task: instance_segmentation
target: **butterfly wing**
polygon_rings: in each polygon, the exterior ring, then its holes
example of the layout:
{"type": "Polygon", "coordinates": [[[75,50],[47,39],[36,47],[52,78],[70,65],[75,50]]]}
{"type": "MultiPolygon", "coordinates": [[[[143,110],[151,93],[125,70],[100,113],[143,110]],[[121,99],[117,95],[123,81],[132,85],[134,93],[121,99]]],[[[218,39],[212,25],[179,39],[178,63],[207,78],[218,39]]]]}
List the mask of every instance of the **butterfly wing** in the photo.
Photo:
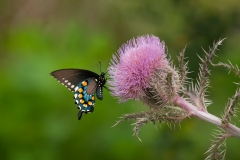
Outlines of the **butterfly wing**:
{"type": "Polygon", "coordinates": [[[77,87],[79,83],[89,78],[93,78],[93,79],[98,77],[99,75],[91,71],[86,70],[82,69],[62,69],[51,72],[53,73],[50,74],[62,84],[66,87],[73,92],[75,91],[75,87],[77,87]]]}
{"type": "Polygon", "coordinates": [[[94,78],[90,78],[89,81],[89,83],[87,87],[86,92],[88,94],[94,94],[95,93],[97,88],[97,84],[94,78]]]}
{"type": "MultiPolygon", "coordinates": [[[[75,87],[74,98],[76,106],[77,105],[81,112],[87,113],[89,112],[93,112],[95,103],[95,95],[94,95],[96,90],[94,86],[91,86],[96,84],[95,80],[94,83],[91,78],[89,78],[79,83],[77,87],[75,87]],[[88,93],[89,88],[93,88],[89,90],[92,91],[88,93]],[[94,88],[94,92],[93,90],[94,88]]],[[[80,117],[80,114],[77,116],[80,117]]]]}

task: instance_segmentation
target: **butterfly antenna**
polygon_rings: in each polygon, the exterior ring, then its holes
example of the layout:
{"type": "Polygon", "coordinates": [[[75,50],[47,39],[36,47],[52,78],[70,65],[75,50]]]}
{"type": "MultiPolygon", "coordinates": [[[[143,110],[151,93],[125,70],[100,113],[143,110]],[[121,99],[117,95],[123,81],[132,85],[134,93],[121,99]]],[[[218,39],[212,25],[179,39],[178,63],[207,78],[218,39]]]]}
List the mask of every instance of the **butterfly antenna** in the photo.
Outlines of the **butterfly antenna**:
{"type": "MultiPolygon", "coordinates": [[[[101,66],[101,62],[99,60],[99,65],[100,73],[102,73],[101,66]]],[[[104,75],[107,75],[108,77],[108,69],[105,73],[104,71],[104,75]]],[[[108,78],[107,76],[106,80],[108,78]]],[[[97,64],[97,66],[98,66],[98,65],[97,64]]]]}

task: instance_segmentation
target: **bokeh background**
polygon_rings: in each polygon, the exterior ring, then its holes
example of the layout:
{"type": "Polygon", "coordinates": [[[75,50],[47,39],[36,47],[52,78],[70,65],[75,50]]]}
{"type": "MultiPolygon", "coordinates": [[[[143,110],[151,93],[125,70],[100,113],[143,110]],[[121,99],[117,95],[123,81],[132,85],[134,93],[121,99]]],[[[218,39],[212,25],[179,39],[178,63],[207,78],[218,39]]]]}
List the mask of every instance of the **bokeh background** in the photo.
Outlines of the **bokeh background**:
{"type": "MultiPolygon", "coordinates": [[[[240,64],[240,6],[238,0],[221,1],[217,0],[182,1],[178,0],[134,0],[130,1],[124,0],[67,0],[0,0],[0,160],[39,160],[92,159],[148,159],[184,160],[188,159],[201,160],[206,158],[205,153],[210,146],[211,133],[217,127],[195,118],[184,120],[181,124],[171,128],[164,124],[157,125],[157,130],[152,123],[141,128],[139,135],[143,142],[132,136],[132,121],[127,121],[111,128],[121,115],[127,113],[140,112],[149,108],[138,102],[131,101],[119,104],[117,100],[110,95],[108,91],[104,89],[104,101],[97,101],[94,113],[83,116],[81,121],[77,120],[77,110],[72,98],[72,94],[48,74],[52,71],[63,68],[84,68],[100,73],[97,63],[101,61],[103,71],[107,70],[112,54],[116,52],[121,45],[133,37],[148,34],[152,34],[157,36],[166,43],[169,52],[175,63],[177,54],[187,45],[186,54],[189,59],[190,77],[195,79],[198,73],[199,61],[198,55],[203,55],[202,47],[206,49],[216,40],[227,37],[217,54],[215,62],[220,61],[226,62],[230,60],[233,64],[240,64]]],[[[212,68],[212,73],[209,97],[214,103],[207,109],[212,113],[218,116],[222,113],[228,97],[233,96],[236,86],[232,83],[238,81],[234,75],[221,68],[212,68]]],[[[227,142],[228,149],[226,155],[226,159],[240,159],[239,149],[240,139],[230,138],[227,142]]],[[[233,124],[239,124],[239,119],[234,119],[233,124]]]]}

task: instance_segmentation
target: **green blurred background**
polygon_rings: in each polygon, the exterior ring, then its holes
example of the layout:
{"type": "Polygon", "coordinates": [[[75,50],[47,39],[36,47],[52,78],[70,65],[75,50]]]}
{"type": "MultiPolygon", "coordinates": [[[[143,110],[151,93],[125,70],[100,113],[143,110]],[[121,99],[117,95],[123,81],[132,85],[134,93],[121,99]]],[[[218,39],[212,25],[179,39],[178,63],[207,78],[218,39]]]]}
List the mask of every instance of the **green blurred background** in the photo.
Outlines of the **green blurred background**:
{"type": "MultiPolygon", "coordinates": [[[[104,89],[104,101],[97,101],[94,114],[83,115],[81,122],[77,120],[77,110],[72,98],[72,94],[48,74],[52,71],[63,68],[82,68],[91,70],[99,73],[98,62],[102,62],[102,70],[106,71],[112,54],[116,52],[121,45],[133,37],[148,34],[152,34],[157,36],[167,44],[169,53],[176,63],[176,55],[187,45],[186,54],[189,59],[190,77],[194,79],[197,75],[199,59],[196,54],[203,55],[202,47],[206,49],[217,39],[227,37],[222,46],[215,61],[220,60],[224,62],[230,61],[234,64],[240,64],[240,6],[238,0],[221,1],[217,0],[186,1],[174,0],[134,0],[130,1],[124,0],[107,0],[103,1],[91,0],[45,0],[0,0],[0,98],[0,160],[34,160],[99,159],[151,159],[184,160],[188,159],[201,160],[207,156],[203,154],[210,146],[211,132],[217,127],[195,118],[185,120],[171,129],[165,124],[155,126],[151,124],[144,126],[140,131],[139,135],[143,142],[132,136],[132,121],[122,123],[115,127],[110,128],[122,114],[138,112],[149,109],[140,103],[132,101],[119,104],[117,100],[110,96],[108,91],[104,89]]],[[[232,82],[237,80],[234,75],[221,68],[217,68],[212,71],[210,94],[209,98],[214,102],[209,108],[210,112],[218,116],[222,113],[227,100],[235,91],[235,86],[232,82]]],[[[228,150],[225,159],[239,159],[240,155],[239,149],[240,139],[232,138],[227,141],[228,150]]],[[[239,124],[239,120],[234,120],[233,124],[239,124]]]]}

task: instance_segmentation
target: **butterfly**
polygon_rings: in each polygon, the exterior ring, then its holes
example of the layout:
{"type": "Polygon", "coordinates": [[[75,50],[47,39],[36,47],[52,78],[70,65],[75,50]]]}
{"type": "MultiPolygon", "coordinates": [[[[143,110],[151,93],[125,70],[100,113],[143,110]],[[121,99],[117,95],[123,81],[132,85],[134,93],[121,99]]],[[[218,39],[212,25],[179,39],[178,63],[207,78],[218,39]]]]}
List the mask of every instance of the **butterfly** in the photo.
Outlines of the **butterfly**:
{"type": "Polygon", "coordinates": [[[62,69],[51,72],[51,74],[55,79],[66,87],[71,91],[74,92],[74,98],[73,96],[76,105],[79,110],[78,116],[78,120],[80,120],[82,116],[82,112],[83,113],[87,114],[89,111],[90,113],[94,111],[95,100],[95,96],[100,100],[104,99],[103,98],[103,87],[107,88],[104,86],[107,81],[107,78],[105,78],[106,73],[102,72],[99,76],[98,74],[88,70],[80,69],[62,69]]]}

